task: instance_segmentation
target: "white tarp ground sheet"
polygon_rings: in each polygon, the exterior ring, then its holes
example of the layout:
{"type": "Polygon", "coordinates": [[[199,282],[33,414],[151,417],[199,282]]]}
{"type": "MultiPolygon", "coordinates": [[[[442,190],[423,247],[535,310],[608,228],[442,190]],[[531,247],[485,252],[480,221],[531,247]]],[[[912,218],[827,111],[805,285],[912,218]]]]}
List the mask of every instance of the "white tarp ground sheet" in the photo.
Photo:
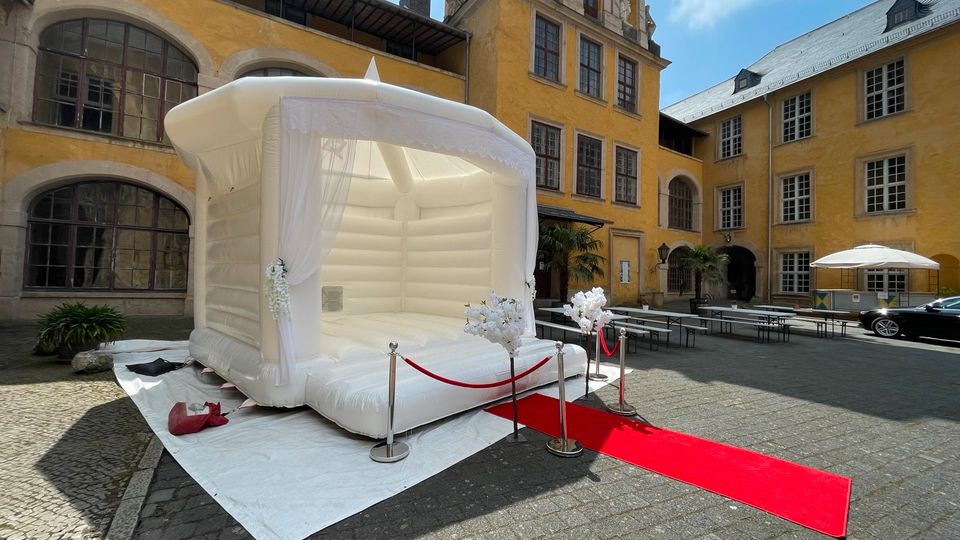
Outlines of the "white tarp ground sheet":
{"type": "MultiPolygon", "coordinates": [[[[188,367],[156,377],[140,376],[126,369],[126,364],[148,362],[160,357],[172,361],[183,361],[188,355],[185,342],[133,340],[113,344],[115,374],[122,388],[128,393],[162,443],[184,470],[251,534],[258,539],[284,539],[303,538],[386,499],[438,473],[507,436],[512,430],[512,422],[477,409],[416,429],[399,439],[410,446],[410,455],[400,462],[389,464],[374,463],[368,456],[374,441],[348,433],[310,409],[281,410],[256,407],[237,410],[244,398],[237,390],[220,390],[219,379],[202,377],[198,367],[188,367]],[[219,401],[230,423],[181,437],[168,434],[167,415],[176,401],[194,402],[219,401]]],[[[584,395],[584,381],[580,377],[566,381],[566,395],[569,402],[584,395]]],[[[602,364],[601,370],[614,380],[620,368],[602,364]]],[[[539,389],[540,393],[557,397],[557,384],[539,389]]],[[[591,392],[606,384],[590,381],[591,392]]],[[[558,459],[544,453],[544,459],[558,459]]]]}

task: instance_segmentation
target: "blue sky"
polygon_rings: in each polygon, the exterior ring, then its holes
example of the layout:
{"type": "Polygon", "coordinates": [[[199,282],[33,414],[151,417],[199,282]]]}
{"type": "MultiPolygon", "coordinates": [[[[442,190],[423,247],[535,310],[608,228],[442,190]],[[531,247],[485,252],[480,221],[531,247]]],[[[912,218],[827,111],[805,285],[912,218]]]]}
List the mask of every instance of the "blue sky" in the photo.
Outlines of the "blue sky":
{"type": "MultiPolygon", "coordinates": [[[[740,69],[753,63],[776,46],[871,3],[874,0],[647,0],[657,27],[654,38],[662,47],[662,54],[673,63],[661,74],[661,108],[718,83],[736,74],[740,69]]],[[[443,17],[443,0],[431,0],[431,16],[439,20],[443,17]]]]}
{"type": "Polygon", "coordinates": [[[749,66],[778,45],[834,20],[873,2],[873,0],[648,0],[657,28],[654,38],[662,47],[662,54],[673,63],[661,73],[661,108],[665,107],[733,76],[742,68],[749,66]]]}

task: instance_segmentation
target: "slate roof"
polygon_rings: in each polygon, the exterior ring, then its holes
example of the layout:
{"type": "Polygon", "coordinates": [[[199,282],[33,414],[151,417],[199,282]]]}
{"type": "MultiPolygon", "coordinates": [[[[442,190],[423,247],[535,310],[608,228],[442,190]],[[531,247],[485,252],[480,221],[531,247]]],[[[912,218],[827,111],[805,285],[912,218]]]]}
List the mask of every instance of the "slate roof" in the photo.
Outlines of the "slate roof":
{"type": "Polygon", "coordinates": [[[734,94],[734,77],[663,109],[663,112],[683,122],[692,122],[759,97],[767,93],[798,82],[920,35],[960,21],[960,0],[923,0],[928,10],[925,16],[884,33],[887,21],[886,13],[896,0],[880,0],[777,47],[746,69],[763,75],[758,85],[734,94]]]}

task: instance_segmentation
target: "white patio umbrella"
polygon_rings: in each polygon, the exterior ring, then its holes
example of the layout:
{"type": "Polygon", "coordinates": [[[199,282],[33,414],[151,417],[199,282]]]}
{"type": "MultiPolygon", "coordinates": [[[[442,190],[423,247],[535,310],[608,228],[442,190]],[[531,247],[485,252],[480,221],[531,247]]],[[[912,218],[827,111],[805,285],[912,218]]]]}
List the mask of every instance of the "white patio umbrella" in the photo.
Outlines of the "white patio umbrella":
{"type": "Polygon", "coordinates": [[[940,265],[936,261],[911,252],[891,248],[879,245],[868,244],[831,254],[811,262],[810,266],[816,268],[862,269],[882,269],[886,268],[939,270],[940,265]]]}

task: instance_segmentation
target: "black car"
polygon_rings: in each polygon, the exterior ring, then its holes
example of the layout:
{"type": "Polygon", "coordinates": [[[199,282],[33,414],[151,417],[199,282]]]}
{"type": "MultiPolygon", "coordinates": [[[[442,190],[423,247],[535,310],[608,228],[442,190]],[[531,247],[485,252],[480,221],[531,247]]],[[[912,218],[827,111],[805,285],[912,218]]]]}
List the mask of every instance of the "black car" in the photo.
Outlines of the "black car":
{"type": "Polygon", "coordinates": [[[892,338],[902,334],[908,337],[926,336],[960,341],[960,296],[953,297],[942,298],[921,306],[900,308],[884,308],[860,312],[859,319],[863,327],[871,330],[879,336],[892,338]]]}

